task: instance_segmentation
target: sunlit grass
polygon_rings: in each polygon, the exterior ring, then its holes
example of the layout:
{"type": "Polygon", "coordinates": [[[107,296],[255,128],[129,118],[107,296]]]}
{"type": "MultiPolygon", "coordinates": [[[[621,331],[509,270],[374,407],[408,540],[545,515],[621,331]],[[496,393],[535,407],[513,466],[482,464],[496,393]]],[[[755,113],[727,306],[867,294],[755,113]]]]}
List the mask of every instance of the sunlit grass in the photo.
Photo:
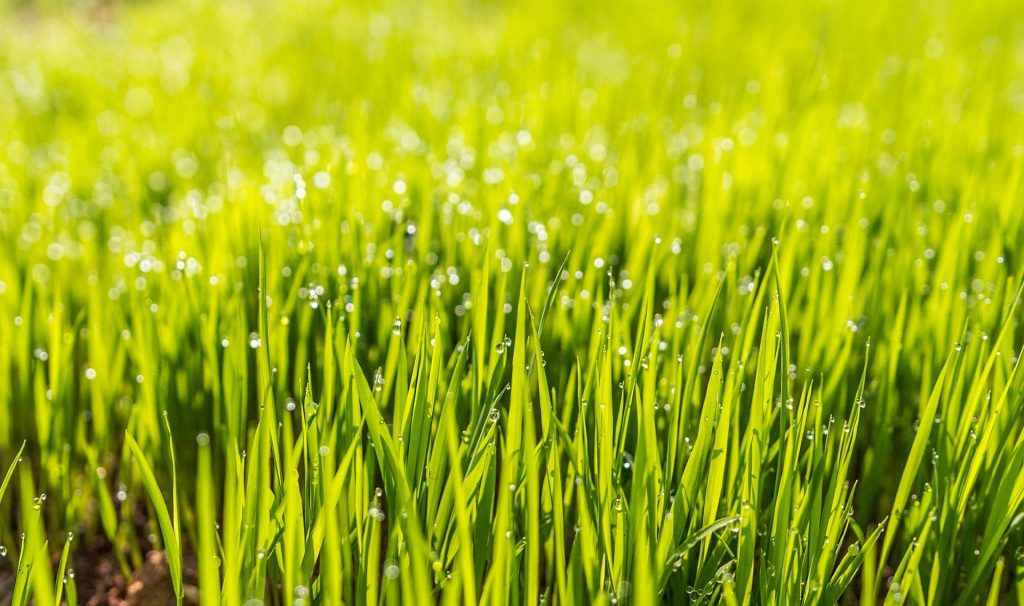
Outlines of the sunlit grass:
{"type": "Polygon", "coordinates": [[[262,3],[153,0],[72,5],[54,1],[0,7],[0,465],[12,465],[0,489],[0,573],[11,575],[14,604],[79,602],[74,562],[104,536],[124,577],[142,566],[147,548],[164,550],[179,603],[190,591],[185,562],[196,562],[202,604],[515,603],[1024,604],[1024,390],[1018,377],[1024,220],[1024,19],[1015,2],[692,2],[336,3],[319,0],[262,3]]]}

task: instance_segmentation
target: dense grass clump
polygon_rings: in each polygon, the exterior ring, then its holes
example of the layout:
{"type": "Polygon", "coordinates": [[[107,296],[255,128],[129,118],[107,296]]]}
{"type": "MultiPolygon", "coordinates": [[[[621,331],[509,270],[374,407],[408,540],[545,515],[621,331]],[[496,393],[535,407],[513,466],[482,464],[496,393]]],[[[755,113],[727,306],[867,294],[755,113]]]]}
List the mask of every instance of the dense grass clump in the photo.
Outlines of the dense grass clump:
{"type": "Polygon", "coordinates": [[[0,599],[18,604],[119,603],[130,581],[160,599],[145,575],[161,569],[178,604],[707,604],[1024,604],[1024,386],[1019,375],[1024,249],[1024,14],[1017,2],[786,0],[779,2],[396,1],[392,2],[150,0],[75,3],[52,0],[0,5],[0,474],[0,599]]]}

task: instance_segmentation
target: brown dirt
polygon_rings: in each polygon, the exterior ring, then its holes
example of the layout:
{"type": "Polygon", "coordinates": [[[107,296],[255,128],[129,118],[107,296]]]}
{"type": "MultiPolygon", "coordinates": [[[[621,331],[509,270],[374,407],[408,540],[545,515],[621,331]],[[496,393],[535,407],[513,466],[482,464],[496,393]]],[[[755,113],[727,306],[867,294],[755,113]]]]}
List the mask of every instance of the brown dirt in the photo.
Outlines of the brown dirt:
{"type": "MultiPolygon", "coordinates": [[[[176,602],[164,551],[149,551],[142,566],[133,572],[129,579],[125,579],[109,543],[104,542],[90,545],[85,549],[80,549],[74,556],[73,567],[79,604],[83,606],[168,606],[176,602]]],[[[187,606],[199,606],[199,593],[196,584],[198,576],[194,560],[185,562],[184,570],[185,590],[183,603],[187,606]]],[[[0,604],[11,602],[15,577],[14,562],[0,568],[0,604]]]]}

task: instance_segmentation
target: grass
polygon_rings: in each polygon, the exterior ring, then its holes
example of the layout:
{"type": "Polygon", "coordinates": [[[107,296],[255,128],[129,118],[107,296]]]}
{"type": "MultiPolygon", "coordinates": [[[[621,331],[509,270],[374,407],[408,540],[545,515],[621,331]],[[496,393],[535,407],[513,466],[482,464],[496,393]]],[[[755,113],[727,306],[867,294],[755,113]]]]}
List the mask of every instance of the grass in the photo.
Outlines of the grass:
{"type": "Polygon", "coordinates": [[[11,466],[0,488],[0,566],[15,604],[78,604],[86,580],[72,568],[102,537],[125,578],[142,566],[147,548],[163,550],[178,603],[189,601],[188,562],[196,563],[201,604],[650,604],[1024,604],[1024,388],[1020,374],[1024,218],[1024,21],[1014,1],[988,0],[980,5],[935,1],[629,2],[266,2],[167,0],[75,4],[43,0],[0,7],[0,463],[11,466]]]}

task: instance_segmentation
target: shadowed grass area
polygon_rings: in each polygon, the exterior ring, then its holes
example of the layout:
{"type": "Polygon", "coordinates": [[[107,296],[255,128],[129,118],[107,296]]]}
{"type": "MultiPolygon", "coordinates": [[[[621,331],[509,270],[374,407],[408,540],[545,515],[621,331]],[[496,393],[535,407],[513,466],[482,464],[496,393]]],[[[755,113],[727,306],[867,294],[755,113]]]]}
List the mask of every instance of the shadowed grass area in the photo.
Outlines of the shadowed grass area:
{"type": "Polygon", "coordinates": [[[85,603],[101,594],[118,604],[152,548],[178,601],[223,604],[877,604],[1024,604],[1024,388],[1020,379],[1024,136],[1024,15],[1011,0],[978,3],[784,0],[780,2],[392,2],[152,0],[148,2],[28,3],[0,7],[0,463],[11,466],[0,492],[0,597],[15,604],[85,603]]]}

